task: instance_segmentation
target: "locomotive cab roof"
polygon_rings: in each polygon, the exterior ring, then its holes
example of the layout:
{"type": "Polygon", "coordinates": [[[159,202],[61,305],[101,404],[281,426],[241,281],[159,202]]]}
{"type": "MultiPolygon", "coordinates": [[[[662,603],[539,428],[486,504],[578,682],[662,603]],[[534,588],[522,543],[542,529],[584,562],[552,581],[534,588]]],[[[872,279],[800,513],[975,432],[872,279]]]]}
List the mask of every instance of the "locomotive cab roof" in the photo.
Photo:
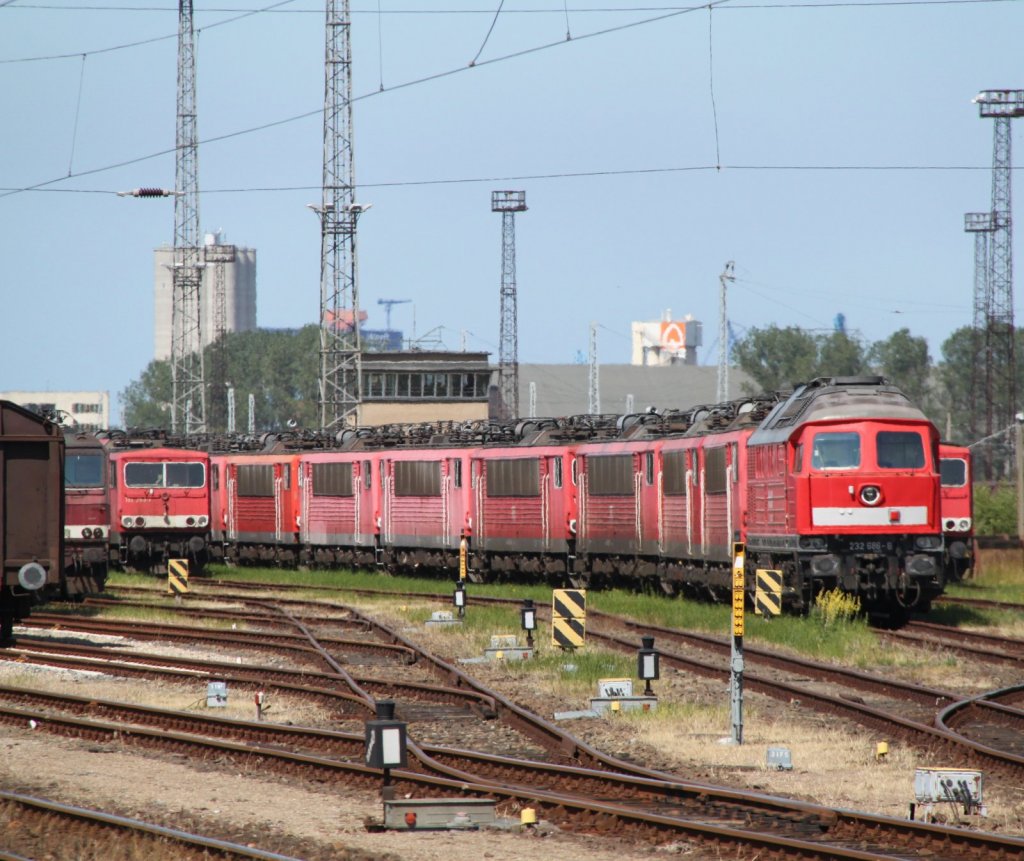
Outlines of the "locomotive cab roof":
{"type": "Polygon", "coordinates": [[[929,421],[923,412],[897,387],[881,376],[818,377],[808,383],[797,386],[789,397],[777,404],[750,438],[749,445],[776,444],[789,438],[800,425],[809,422],[837,421],[869,418],[929,421]]]}

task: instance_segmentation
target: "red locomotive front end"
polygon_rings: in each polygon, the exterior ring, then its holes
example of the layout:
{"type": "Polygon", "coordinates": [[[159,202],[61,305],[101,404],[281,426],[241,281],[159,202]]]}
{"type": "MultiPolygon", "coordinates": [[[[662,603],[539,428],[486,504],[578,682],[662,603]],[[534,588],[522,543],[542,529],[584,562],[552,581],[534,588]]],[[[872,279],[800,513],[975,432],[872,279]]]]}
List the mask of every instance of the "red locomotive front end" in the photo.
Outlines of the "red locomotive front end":
{"type": "Polygon", "coordinates": [[[65,517],[64,534],[65,540],[64,567],[65,575],[61,589],[63,598],[75,597],[103,589],[108,571],[108,545],[110,529],[110,505],[108,493],[108,459],[103,443],[92,434],[70,430],[65,433],[65,464],[64,477],[65,499],[65,517]]]}
{"type": "Polygon", "coordinates": [[[965,446],[942,443],[940,447],[941,495],[941,513],[945,552],[944,557],[945,574],[948,580],[960,581],[971,568],[973,563],[973,499],[970,449],[965,446]]]}
{"type": "Polygon", "coordinates": [[[749,439],[753,464],[748,481],[747,544],[759,567],[782,570],[793,604],[807,606],[819,591],[837,589],[858,595],[865,610],[878,621],[901,625],[912,608],[925,609],[944,588],[942,565],[943,546],[939,502],[938,434],[934,426],[899,390],[879,378],[823,378],[798,388],[789,399],[780,404],[749,439]]]}
{"type": "Polygon", "coordinates": [[[206,563],[209,529],[210,506],[208,478],[209,456],[202,452],[160,447],[110,451],[111,512],[111,552],[117,554],[117,561],[124,569],[164,573],[168,559],[188,559],[193,569],[201,568],[206,563]]]}

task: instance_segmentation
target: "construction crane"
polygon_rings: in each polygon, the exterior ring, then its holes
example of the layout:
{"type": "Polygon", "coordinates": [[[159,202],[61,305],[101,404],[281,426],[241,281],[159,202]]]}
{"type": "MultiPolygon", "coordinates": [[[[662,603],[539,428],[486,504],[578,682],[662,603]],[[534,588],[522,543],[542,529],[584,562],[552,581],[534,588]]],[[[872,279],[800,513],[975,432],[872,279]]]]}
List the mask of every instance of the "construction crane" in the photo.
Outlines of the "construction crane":
{"type": "Polygon", "coordinates": [[[405,299],[378,299],[377,304],[385,306],[386,322],[385,329],[391,332],[391,312],[394,305],[409,303],[413,300],[405,299]]]}

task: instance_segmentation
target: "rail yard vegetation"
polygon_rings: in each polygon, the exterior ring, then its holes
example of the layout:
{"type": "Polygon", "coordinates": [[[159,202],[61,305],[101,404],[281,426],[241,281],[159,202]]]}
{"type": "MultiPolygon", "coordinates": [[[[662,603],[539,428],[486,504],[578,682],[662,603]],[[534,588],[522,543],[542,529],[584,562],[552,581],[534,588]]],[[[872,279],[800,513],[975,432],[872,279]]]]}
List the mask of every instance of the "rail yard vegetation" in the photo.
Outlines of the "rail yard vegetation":
{"type": "MultiPolygon", "coordinates": [[[[212,566],[208,574],[213,578],[265,583],[269,592],[277,584],[311,588],[303,597],[325,600],[363,602],[368,598],[344,594],[352,590],[378,590],[372,601],[390,603],[391,611],[409,623],[423,624],[434,609],[455,609],[443,599],[452,594],[453,584],[433,578],[386,576],[366,571],[300,571],[212,566]],[[442,601],[424,600],[417,595],[437,595],[442,601]],[[324,592],[323,587],[340,590],[336,597],[324,592]]],[[[815,609],[806,617],[786,615],[768,619],[747,611],[745,641],[751,644],[787,648],[798,654],[819,659],[833,659],[860,666],[896,662],[897,656],[879,638],[863,616],[815,609]]],[[[653,625],[725,635],[731,630],[731,608],[719,604],[618,590],[590,590],[587,597],[589,609],[627,617],[653,625]]],[[[491,634],[516,633],[523,642],[518,605],[501,606],[473,605],[473,596],[509,598],[518,601],[529,597],[542,607],[550,605],[552,588],[534,584],[471,584],[467,584],[468,606],[460,631],[471,638],[467,643],[474,654],[482,652],[491,634]]],[[[153,584],[152,578],[114,573],[111,578],[112,585],[153,584]]],[[[548,648],[546,626],[534,635],[540,646],[538,658],[548,648]]]]}
{"type": "MultiPolygon", "coordinates": [[[[823,376],[881,373],[901,388],[941,429],[949,428],[949,439],[965,439],[970,423],[963,406],[971,403],[970,390],[974,362],[970,326],[954,331],[943,344],[938,362],[929,355],[926,339],[912,335],[909,329],[901,329],[885,340],[871,343],[844,331],[821,334],[794,327],[751,328],[733,347],[734,362],[756,382],[754,393],[790,389],[795,382],[823,376]]],[[[238,404],[238,427],[246,424],[248,395],[254,396],[256,426],[260,431],[285,429],[292,420],[302,427],[317,426],[315,381],[318,377],[319,329],[314,324],[295,330],[230,333],[205,350],[206,367],[223,362],[224,378],[232,381],[238,404]]],[[[126,424],[131,427],[170,427],[171,382],[170,362],[154,360],[120,395],[126,424]]],[[[225,392],[211,392],[209,417],[212,428],[226,426],[225,392]]],[[[679,402],[675,392],[665,392],[665,409],[693,405],[679,402]]],[[[1017,390],[1024,390],[1024,363],[1019,364],[1017,390]]],[[[1018,331],[1018,355],[1024,354],[1023,330],[1018,331]]]]}

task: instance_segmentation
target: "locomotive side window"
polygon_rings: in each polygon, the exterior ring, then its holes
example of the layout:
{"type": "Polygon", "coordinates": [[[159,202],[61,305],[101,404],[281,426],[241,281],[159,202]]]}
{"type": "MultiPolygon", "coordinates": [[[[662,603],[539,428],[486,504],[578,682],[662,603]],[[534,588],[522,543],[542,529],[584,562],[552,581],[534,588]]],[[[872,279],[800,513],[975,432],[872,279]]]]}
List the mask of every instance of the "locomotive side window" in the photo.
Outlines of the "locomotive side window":
{"type": "Polygon", "coordinates": [[[462,460],[457,458],[452,461],[453,471],[453,482],[455,488],[462,488],[462,460]]]}
{"type": "Polygon", "coordinates": [[[101,487],[103,483],[103,456],[99,454],[68,454],[65,458],[65,487],[101,487]]]}
{"type": "Polygon", "coordinates": [[[925,461],[923,441],[919,433],[913,432],[891,431],[880,431],[877,435],[876,441],[877,453],[877,463],[880,468],[923,468],[925,461]]]}
{"type": "Polygon", "coordinates": [[[645,475],[647,486],[653,485],[654,481],[654,452],[645,452],[645,475]]]}
{"type": "Polygon", "coordinates": [[[274,497],[273,478],[273,466],[269,464],[245,464],[237,466],[237,484],[239,497],[274,497]]]}
{"type": "Polygon", "coordinates": [[[796,475],[802,472],[804,463],[804,447],[803,443],[800,443],[795,446],[793,462],[793,471],[796,475]]]}
{"type": "Polygon", "coordinates": [[[940,464],[941,485],[944,487],[964,487],[967,483],[967,465],[965,460],[958,458],[942,458],[940,464]]]}
{"type": "Polygon", "coordinates": [[[219,490],[220,486],[219,481],[219,466],[214,463],[211,467],[211,479],[212,489],[215,491],[219,490]]]}
{"type": "Polygon", "coordinates": [[[347,462],[331,462],[329,463],[316,463],[312,464],[313,490],[313,496],[344,497],[349,497],[354,495],[352,483],[352,464],[347,462]]]}
{"type": "Polygon", "coordinates": [[[738,453],[738,447],[737,443],[732,443],[730,446],[730,461],[732,468],[732,481],[734,484],[738,483],[739,472],[738,453]]]}
{"type": "Polygon", "coordinates": [[[627,455],[588,456],[586,466],[590,493],[595,496],[630,496],[634,494],[633,477],[633,456],[627,455]]]}
{"type": "Polygon", "coordinates": [[[535,497],[540,495],[540,466],[538,458],[520,458],[518,459],[497,459],[487,463],[486,469],[488,497],[535,497]]]}
{"type": "Polygon", "coordinates": [[[716,494],[725,493],[727,485],[726,470],[726,447],[718,447],[705,449],[705,489],[708,494],[716,494]]]}
{"type": "Polygon", "coordinates": [[[553,480],[555,488],[561,488],[563,485],[563,471],[562,458],[558,456],[552,459],[553,467],[553,480]]]}
{"type": "Polygon", "coordinates": [[[368,490],[372,488],[372,462],[366,459],[363,463],[363,470],[364,488],[368,490]]]}
{"type": "Polygon", "coordinates": [[[817,469],[855,468],[860,466],[861,458],[860,436],[855,432],[823,432],[815,434],[813,443],[812,466],[817,469]]]}
{"type": "Polygon", "coordinates": [[[394,466],[394,486],[396,496],[441,496],[441,478],[440,461],[395,461],[394,466]]]}
{"type": "Polygon", "coordinates": [[[663,468],[664,472],[663,487],[666,496],[672,496],[685,495],[686,489],[687,451],[673,451],[664,453],[663,462],[663,468]]]}
{"type": "Polygon", "coordinates": [[[291,468],[290,464],[284,464],[282,468],[283,489],[288,491],[291,487],[291,468]]]}

